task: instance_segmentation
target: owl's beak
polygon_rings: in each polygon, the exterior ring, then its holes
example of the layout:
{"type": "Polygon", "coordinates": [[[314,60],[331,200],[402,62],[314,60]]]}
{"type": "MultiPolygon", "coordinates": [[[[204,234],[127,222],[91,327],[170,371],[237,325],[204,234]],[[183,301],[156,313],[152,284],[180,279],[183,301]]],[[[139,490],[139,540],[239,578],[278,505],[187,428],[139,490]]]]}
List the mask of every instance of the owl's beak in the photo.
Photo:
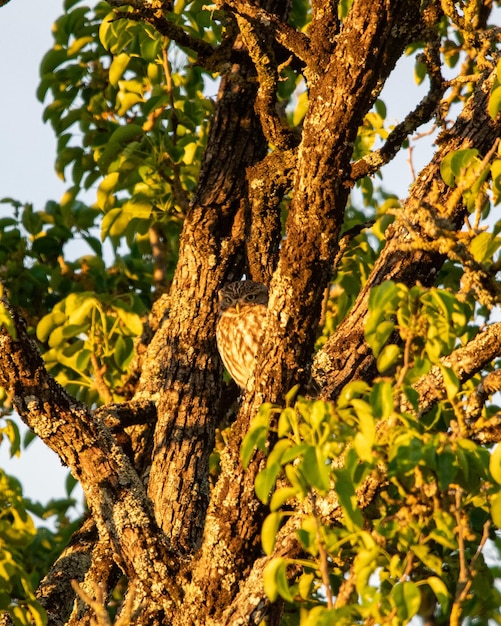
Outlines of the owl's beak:
{"type": "Polygon", "coordinates": [[[240,314],[240,304],[238,301],[235,305],[235,307],[237,314],[240,314]]]}

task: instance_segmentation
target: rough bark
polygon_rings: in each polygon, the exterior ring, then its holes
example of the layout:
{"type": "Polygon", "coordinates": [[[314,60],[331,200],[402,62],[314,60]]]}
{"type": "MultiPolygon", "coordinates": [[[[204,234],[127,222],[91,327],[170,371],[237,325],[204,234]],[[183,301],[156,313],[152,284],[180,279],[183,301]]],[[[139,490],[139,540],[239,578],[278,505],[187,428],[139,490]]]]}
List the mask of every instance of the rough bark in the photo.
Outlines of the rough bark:
{"type": "Polygon", "coordinates": [[[217,402],[221,389],[221,366],[216,354],[214,330],[217,311],[217,291],[226,280],[238,279],[243,271],[243,198],[246,194],[246,167],[264,155],[265,143],[256,123],[253,107],[256,87],[238,72],[239,80],[230,76],[222,81],[216,117],[213,123],[199,189],[185,222],[180,249],[180,262],[172,284],[169,317],[157,332],[149,350],[147,361],[150,365],[143,371],[137,395],[159,393],[158,416],[154,441],[154,452],[149,485],[149,495],[154,503],[158,520],[175,545],[183,552],[191,553],[199,547],[204,524],[204,515],[209,499],[208,462],[218,417],[217,402]],[[233,260],[229,268],[226,259],[233,260]]]}
{"type": "Polygon", "coordinates": [[[250,421],[263,401],[277,402],[294,383],[305,379],[304,365],[312,351],[324,289],[329,278],[348,192],[346,182],[356,130],[403,49],[418,18],[418,3],[394,3],[389,6],[383,3],[363,3],[343,30],[345,35],[339,42],[333,59],[317,54],[325,70],[322,80],[316,80],[318,68],[310,68],[313,76],[310,92],[310,104],[303,131],[294,183],[294,195],[286,226],[287,235],[280,252],[278,267],[271,283],[269,312],[263,345],[256,367],[257,392],[248,392],[232,430],[232,439],[223,453],[221,473],[210,503],[200,558],[193,570],[186,605],[192,607],[204,602],[214,624],[221,618],[221,609],[231,604],[241,580],[245,578],[259,551],[259,529],[266,511],[254,495],[254,479],[263,463],[258,455],[244,473],[241,468],[239,450],[250,421]],[[354,60],[348,67],[344,62],[347,57],[354,60]],[[361,44],[360,31],[365,34],[361,44]]]}

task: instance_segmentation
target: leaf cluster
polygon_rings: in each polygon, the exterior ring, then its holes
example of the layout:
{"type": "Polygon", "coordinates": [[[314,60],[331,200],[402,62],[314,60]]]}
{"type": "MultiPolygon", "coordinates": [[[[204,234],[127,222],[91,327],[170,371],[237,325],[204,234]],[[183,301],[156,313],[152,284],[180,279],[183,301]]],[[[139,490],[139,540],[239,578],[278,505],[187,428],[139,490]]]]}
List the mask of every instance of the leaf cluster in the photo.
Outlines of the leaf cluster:
{"type": "Polygon", "coordinates": [[[455,611],[487,620],[496,616],[500,599],[482,549],[490,536],[489,553],[497,552],[497,541],[489,524],[499,516],[499,449],[493,454],[467,437],[462,406],[472,389],[462,385],[452,370],[441,365],[448,401],[421,417],[414,385],[470,334],[474,308],[443,289],[409,288],[389,282],[372,291],[365,335],[378,359],[378,368],[384,376],[371,385],[361,382],[348,383],[335,403],[302,399],[283,409],[265,404],[253,422],[241,449],[243,465],[248,465],[256,448],[266,455],[266,464],[255,480],[256,494],[271,510],[262,527],[262,548],[270,558],[264,574],[265,590],[271,600],[281,598],[296,608],[283,623],[291,623],[293,613],[301,624],[405,623],[417,615],[434,615],[438,623],[448,623],[455,611]],[[278,557],[282,535],[294,532],[302,554],[299,558],[278,557]],[[269,448],[270,433],[274,433],[275,443],[269,448]],[[392,343],[399,334],[404,344],[392,343]]]}

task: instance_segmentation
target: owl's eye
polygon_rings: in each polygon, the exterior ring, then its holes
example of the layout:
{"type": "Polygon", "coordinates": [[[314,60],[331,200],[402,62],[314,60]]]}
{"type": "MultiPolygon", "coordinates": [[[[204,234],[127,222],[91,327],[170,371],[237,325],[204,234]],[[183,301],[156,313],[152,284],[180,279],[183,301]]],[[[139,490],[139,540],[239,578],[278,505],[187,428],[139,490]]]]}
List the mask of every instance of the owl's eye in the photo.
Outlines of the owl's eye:
{"type": "Polygon", "coordinates": [[[246,299],[246,301],[254,301],[256,298],[256,294],[255,294],[249,293],[251,294],[247,294],[246,299]]]}

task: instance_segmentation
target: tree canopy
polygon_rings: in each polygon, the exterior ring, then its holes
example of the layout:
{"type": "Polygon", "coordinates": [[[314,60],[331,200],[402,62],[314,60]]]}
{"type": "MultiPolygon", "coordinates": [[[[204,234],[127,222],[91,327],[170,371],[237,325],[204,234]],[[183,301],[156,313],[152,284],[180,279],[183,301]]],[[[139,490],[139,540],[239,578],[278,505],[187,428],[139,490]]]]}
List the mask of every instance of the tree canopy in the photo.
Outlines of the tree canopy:
{"type": "Polygon", "coordinates": [[[42,505],[25,500],[19,483],[0,469],[0,624],[268,625],[405,624],[416,618],[427,624],[501,623],[498,581],[501,517],[501,413],[494,396],[500,389],[501,323],[495,320],[499,303],[501,164],[501,30],[496,24],[500,1],[406,0],[215,0],[111,0],[84,4],[81,0],[64,0],[63,13],[53,26],[54,44],[41,61],[37,96],[57,137],[56,172],[68,185],[64,196],[41,209],[4,197],[12,216],[0,219],[0,365],[1,439],[16,455],[21,449],[17,415],[69,467],[68,498],[42,505]],[[270,295],[263,336],[253,372],[243,392],[224,372],[215,339],[220,287],[244,277],[266,284],[270,295]],[[430,127],[436,138],[403,201],[382,169],[430,127]],[[402,57],[409,56],[423,99],[399,121],[388,117],[385,84],[402,57]],[[75,480],[81,484],[89,508],[82,520],[68,521],[75,480]],[[55,531],[36,527],[31,515],[56,516],[55,531]]]}

